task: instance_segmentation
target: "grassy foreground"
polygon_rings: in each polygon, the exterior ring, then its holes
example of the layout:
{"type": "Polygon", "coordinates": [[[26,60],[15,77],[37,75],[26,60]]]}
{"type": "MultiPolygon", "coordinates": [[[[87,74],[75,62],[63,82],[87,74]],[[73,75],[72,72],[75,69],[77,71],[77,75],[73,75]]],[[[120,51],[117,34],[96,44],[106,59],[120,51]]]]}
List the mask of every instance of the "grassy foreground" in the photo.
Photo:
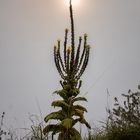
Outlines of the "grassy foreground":
{"type": "MultiPolygon", "coordinates": [[[[127,94],[122,94],[122,96],[124,99],[124,101],[120,103],[116,97],[114,99],[114,106],[113,108],[109,110],[110,109],[107,110],[108,114],[108,117],[106,122],[104,122],[105,125],[101,128],[95,131],[89,131],[88,135],[82,138],[82,140],[140,140],[140,94],[139,89],[140,91],[140,86],[138,86],[138,91],[136,92],[132,92],[130,89],[127,94]]],[[[23,137],[20,136],[20,133],[15,133],[15,130],[11,131],[11,129],[6,129],[5,126],[5,112],[3,112],[0,118],[0,140],[53,140],[57,140],[57,137],[52,137],[51,133],[50,135],[44,135],[43,133],[44,125],[41,123],[34,122],[34,119],[31,119],[33,125],[28,129],[28,133],[23,137]]],[[[78,140],[76,139],[71,139],[74,140],[78,140]]]]}

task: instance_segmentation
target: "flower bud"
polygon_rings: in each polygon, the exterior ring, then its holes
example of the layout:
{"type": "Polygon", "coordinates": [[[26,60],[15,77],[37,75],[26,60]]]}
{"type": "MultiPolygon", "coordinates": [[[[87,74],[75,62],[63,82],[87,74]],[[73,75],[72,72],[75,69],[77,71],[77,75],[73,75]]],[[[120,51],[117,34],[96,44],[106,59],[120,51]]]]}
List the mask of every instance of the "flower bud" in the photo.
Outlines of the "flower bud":
{"type": "Polygon", "coordinates": [[[68,32],[70,30],[67,28],[66,27],[65,32],[68,32]]]}
{"type": "Polygon", "coordinates": [[[70,53],[71,53],[72,49],[70,46],[67,48],[67,52],[70,53]]]}
{"type": "Polygon", "coordinates": [[[84,37],[87,37],[88,36],[86,32],[84,35],[84,37]]]}
{"type": "Polygon", "coordinates": [[[61,41],[61,39],[56,40],[60,43],[61,41]]]}
{"type": "Polygon", "coordinates": [[[89,45],[85,45],[87,46],[85,47],[90,49],[92,47],[89,45]]]}
{"type": "Polygon", "coordinates": [[[58,48],[56,45],[55,46],[54,44],[54,48],[57,52],[58,48]]]}

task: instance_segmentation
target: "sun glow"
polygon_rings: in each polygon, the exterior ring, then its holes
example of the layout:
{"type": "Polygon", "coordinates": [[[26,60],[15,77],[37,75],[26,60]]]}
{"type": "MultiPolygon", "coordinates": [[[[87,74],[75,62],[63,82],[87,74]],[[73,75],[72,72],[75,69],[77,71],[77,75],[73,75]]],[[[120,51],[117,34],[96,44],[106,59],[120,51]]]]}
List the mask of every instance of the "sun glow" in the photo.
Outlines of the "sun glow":
{"type": "MultiPolygon", "coordinates": [[[[72,5],[74,6],[78,6],[80,4],[80,0],[72,0],[72,5]]],[[[69,5],[70,0],[65,0],[67,5],[69,5]]]]}

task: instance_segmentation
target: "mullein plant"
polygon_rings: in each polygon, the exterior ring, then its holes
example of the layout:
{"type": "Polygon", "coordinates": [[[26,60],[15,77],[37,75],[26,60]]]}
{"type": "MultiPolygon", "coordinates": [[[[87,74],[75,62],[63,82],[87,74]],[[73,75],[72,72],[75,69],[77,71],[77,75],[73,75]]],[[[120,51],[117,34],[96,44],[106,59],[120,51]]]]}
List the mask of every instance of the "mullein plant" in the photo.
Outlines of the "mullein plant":
{"type": "Polygon", "coordinates": [[[61,41],[59,40],[57,41],[57,45],[54,46],[54,59],[56,67],[62,79],[60,83],[63,89],[53,92],[58,95],[63,99],[61,100],[57,100],[52,102],[51,106],[60,108],[60,110],[51,113],[47,115],[44,120],[47,124],[49,120],[58,120],[58,124],[49,124],[45,127],[43,131],[46,136],[49,132],[52,132],[52,139],[55,134],[58,134],[58,140],[80,140],[81,138],[80,132],[73,127],[79,122],[83,124],[85,124],[88,129],[92,129],[91,128],[89,124],[86,120],[83,113],[87,112],[87,109],[81,105],[76,104],[77,101],[86,101],[88,100],[84,97],[79,96],[80,92],[80,88],[82,84],[82,82],[80,79],[86,68],[88,63],[89,57],[90,47],[87,43],[87,34],[84,34],[83,40],[83,48],[81,53],[82,39],[82,37],[79,37],[79,42],[77,47],[76,48],[75,42],[74,25],[73,12],[72,5],[72,1],[70,0],[70,4],[69,8],[70,12],[71,30],[71,44],[72,45],[68,46],[68,36],[69,30],[65,29],[63,56],[61,55],[62,51],[60,49],[61,41]]]}

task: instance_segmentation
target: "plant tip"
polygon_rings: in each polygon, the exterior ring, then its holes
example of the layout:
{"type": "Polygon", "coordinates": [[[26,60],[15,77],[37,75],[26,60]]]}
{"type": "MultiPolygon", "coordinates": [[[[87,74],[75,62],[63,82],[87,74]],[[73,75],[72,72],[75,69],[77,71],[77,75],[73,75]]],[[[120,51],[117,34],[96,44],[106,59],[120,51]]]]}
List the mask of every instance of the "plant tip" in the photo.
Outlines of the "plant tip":
{"type": "Polygon", "coordinates": [[[54,49],[57,50],[59,48],[55,45],[54,44],[54,49]]]}
{"type": "Polygon", "coordinates": [[[61,39],[56,40],[59,42],[61,42],[61,39]]]}
{"type": "Polygon", "coordinates": [[[72,50],[72,47],[70,46],[68,46],[67,51],[69,54],[72,50]]]}
{"type": "Polygon", "coordinates": [[[90,45],[86,45],[86,48],[91,48],[91,46],[90,45]]]}
{"type": "Polygon", "coordinates": [[[65,32],[68,32],[70,30],[67,28],[66,27],[65,32]]]}
{"type": "Polygon", "coordinates": [[[82,37],[82,36],[80,36],[79,38],[81,41],[82,37]]]}
{"type": "Polygon", "coordinates": [[[84,35],[84,37],[87,37],[88,36],[86,32],[84,35]]]}

